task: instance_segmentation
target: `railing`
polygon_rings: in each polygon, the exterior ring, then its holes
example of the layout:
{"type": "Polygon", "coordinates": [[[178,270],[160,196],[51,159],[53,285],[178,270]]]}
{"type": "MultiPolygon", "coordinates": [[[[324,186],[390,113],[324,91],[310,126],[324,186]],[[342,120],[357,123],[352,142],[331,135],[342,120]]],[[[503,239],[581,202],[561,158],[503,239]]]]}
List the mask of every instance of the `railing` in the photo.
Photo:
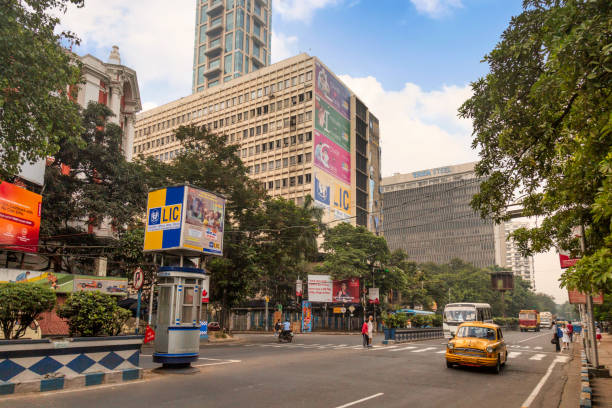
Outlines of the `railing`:
{"type": "Polygon", "coordinates": [[[443,332],[442,328],[415,328],[411,329],[395,329],[395,334],[394,339],[396,343],[406,342],[410,341],[443,338],[443,332]]]}

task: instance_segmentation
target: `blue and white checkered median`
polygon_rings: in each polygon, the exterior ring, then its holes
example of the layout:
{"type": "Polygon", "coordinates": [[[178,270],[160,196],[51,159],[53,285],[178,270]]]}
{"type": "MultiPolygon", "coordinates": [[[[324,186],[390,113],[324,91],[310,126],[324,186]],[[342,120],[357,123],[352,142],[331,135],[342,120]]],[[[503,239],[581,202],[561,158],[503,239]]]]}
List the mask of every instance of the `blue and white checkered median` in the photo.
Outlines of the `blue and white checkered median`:
{"type": "Polygon", "coordinates": [[[77,338],[60,341],[34,340],[0,341],[0,395],[25,392],[46,391],[128,381],[142,378],[142,370],[139,366],[139,359],[143,336],[120,336],[100,338],[77,338]]]}

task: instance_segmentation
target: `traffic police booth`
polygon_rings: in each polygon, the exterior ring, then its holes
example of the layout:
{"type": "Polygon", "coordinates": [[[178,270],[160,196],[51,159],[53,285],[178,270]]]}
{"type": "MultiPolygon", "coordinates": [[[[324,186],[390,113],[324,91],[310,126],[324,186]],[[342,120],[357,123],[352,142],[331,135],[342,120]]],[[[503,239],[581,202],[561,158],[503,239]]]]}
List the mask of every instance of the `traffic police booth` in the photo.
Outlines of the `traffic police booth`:
{"type": "Polygon", "coordinates": [[[157,283],[159,289],[156,327],[155,350],[152,361],[169,366],[184,366],[198,360],[199,354],[200,322],[202,303],[202,290],[207,271],[203,267],[205,256],[222,255],[225,214],[225,199],[219,195],[188,185],[181,185],[148,192],[147,223],[145,232],[144,251],[162,254],[162,266],[158,268],[157,283]],[[165,255],[171,255],[179,259],[178,265],[163,266],[165,255]],[[197,267],[185,267],[185,258],[197,259],[197,267]]]}

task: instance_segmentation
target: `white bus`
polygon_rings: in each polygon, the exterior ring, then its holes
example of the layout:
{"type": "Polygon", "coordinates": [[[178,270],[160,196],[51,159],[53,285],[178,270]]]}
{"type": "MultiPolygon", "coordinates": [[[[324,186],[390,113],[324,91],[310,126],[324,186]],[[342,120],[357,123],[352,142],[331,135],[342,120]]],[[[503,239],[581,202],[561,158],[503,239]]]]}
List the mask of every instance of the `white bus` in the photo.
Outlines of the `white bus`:
{"type": "Polygon", "coordinates": [[[450,303],[445,306],[443,318],[443,330],[445,338],[451,338],[455,336],[458,327],[461,323],[473,321],[478,321],[488,323],[493,323],[491,307],[488,303],[471,303],[463,302],[461,303],[450,303]]]}

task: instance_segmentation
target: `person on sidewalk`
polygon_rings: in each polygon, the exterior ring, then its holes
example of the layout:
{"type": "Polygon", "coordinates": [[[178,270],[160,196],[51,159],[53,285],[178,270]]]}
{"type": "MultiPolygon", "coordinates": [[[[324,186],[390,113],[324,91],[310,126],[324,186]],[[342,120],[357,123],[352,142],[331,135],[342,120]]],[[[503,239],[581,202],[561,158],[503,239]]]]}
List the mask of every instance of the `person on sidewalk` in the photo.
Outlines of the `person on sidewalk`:
{"type": "Polygon", "coordinates": [[[361,334],[362,332],[363,347],[366,348],[368,347],[369,343],[368,329],[368,325],[367,320],[364,320],[362,327],[361,334]]]}
{"type": "Polygon", "coordinates": [[[573,326],[570,321],[570,323],[568,323],[567,327],[569,338],[570,343],[573,343],[573,326]]]}
{"type": "Polygon", "coordinates": [[[562,330],[562,341],[563,345],[562,350],[563,350],[567,349],[569,352],[569,345],[570,339],[568,330],[565,324],[564,323],[562,330]]]}
{"type": "Polygon", "coordinates": [[[555,329],[553,334],[553,338],[551,339],[551,343],[555,344],[556,352],[559,352],[560,350],[559,330],[559,327],[555,325],[555,329]]]}
{"type": "Polygon", "coordinates": [[[596,328],[596,338],[598,345],[601,345],[602,336],[601,327],[598,325],[596,328]]]}
{"type": "Polygon", "coordinates": [[[368,319],[367,325],[368,327],[368,347],[372,347],[373,331],[374,326],[373,321],[373,316],[370,315],[368,319]]]}

